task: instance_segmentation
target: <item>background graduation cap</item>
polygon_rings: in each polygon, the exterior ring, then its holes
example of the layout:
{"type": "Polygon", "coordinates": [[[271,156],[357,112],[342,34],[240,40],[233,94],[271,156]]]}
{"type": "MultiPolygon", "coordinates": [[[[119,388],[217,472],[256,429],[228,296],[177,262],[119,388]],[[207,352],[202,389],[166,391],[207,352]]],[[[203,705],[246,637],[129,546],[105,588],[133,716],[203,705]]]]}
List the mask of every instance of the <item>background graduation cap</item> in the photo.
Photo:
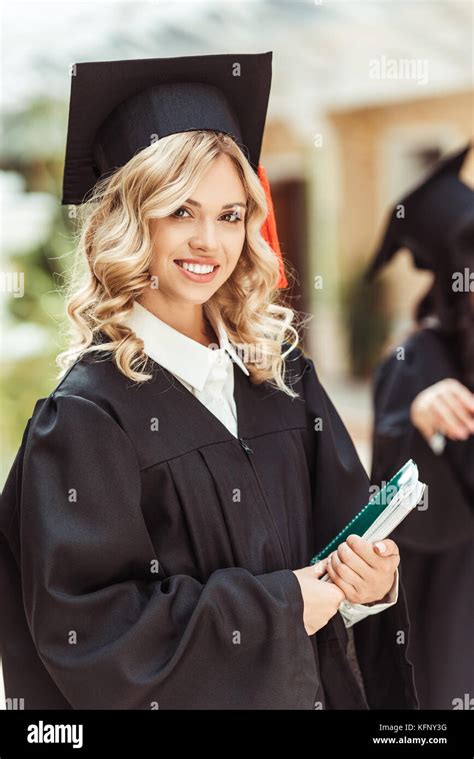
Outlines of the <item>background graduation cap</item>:
{"type": "Polygon", "coordinates": [[[172,134],[194,130],[209,130],[223,132],[232,136],[257,174],[265,191],[269,212],[261,232],[279,259],[280,273],[278,288],[287,286],[277,232],[270,189],[264,168],[259,162],[271,83],[272,52],[258,54],[230,54],[80,63],[73,66],[62,200],[62,204],[79,204],[85,201],[100,178],[127,163],[136,153],[150,145],[153,134],[155,140],[172,134]]]}
{"type": "Polygon", "coordinates": [[[371,279],[394,255],[400,248],[408,248],[412,254],[417,268],[431,270],[442,277],[457,269],[460,254],[474,253],[474,191],[459,179],[459,174],[467,154],[472,146],[470,142],[465,148],[439,162],[424,181],[397,203],[393,209],[381,244],[366,274],[367,279],[371,279]]]}

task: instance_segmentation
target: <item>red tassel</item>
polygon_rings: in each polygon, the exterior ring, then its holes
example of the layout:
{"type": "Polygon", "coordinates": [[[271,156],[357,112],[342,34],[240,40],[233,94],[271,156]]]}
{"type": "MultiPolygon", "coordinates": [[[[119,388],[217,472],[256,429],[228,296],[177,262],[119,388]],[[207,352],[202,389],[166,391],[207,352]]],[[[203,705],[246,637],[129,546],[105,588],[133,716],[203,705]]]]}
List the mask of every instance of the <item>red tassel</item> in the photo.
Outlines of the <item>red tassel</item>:
{"type": "Polygon", "coordinates": [[[280,277],[277,286],[278,289],[285,288],[289,285],[285,275],[282,254],[278,237],[275,217],[269,182],[263,165],[258,164],[258,177],[265,192],[268,209],[268,215],[260,230],[262,235],[274,252],[279,260],[280,277]]]}

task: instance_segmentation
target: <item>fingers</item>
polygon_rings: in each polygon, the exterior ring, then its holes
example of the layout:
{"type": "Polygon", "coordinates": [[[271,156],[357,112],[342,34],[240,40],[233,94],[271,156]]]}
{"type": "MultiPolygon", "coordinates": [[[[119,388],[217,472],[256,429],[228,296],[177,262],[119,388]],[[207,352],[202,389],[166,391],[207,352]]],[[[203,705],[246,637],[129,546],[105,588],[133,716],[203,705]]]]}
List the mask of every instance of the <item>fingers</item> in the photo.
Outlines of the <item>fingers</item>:
{"type": "Polygon", "coordinates": [[[474,430],[474,418],[472,414],[471,405],[470,392],[461,384],[454,381],[454,384],[447,386],[444,397],[445,401],[456,420],[456,427],[466,439],[474,430]]]}
{"type": "MultiPolygon", "coordinates": [[[[328,574],[330,569],[342,580],[346,583],[352,586],[352,590],[358,590],[365,580],[348,566],[340,560],[336,552],[331,556],[331,560],[328,565],[328,574]]],[[[330,576],[332,580],[331,573],[330,576]]]]}
{"type": "Polygon", "coordinates": [[[377,569],[380,565],[380,558],[374,551],[372,544],[356,535],[350,535],[346,541],[350,548],[373,569],[377,569]]]}
{"type": "Polygon", "coordinates": [[[470,433],[470,425],[469,421],[465,422],[459,414],[464,413],[464,418],[467,418],[467,412],[464,411],[462,406],[455,397],[445,392],[444,396],[438,396],[433,402],[433,412],[437,426],[445,434],[450,438],[459,439],[466,439],[470,433]]]}
{"type": "Polygon", "coordinates": [[[438,429],[452,440],[464,440],[474,433],[474,394],[457,380],[453,378],[447,378],[428,388],[420,394],[419,411],[421,415],[420,421],[426,432],[432,435],[438,429]]]}
{"type": "Polygon", "coordinates": [[[450,389],[453,394],[456,395],[460,402],[462,402],[466,409],[472,413],[470,414],[474,414],[474,393],[473,393],[461,383],[455,379],[448,380],[450,389]]]}
{"type": "MultiPolygon", "coordinates": [[[[359,556],[347,542],[343,542],[338,548],[331,557],[333,562],[333,567],[337,572],[341,565],[350,569],[359,579],[363,579],[369,568],[365,560],[359,556]]],[[[351,578],[347,575],[345,576],[342,574],[341,576],[348,581],[352,582],[351,578]]]]}
{"type": "Polygon", "coordinates": [[[375,542],[374,547],[380,555],[386,558],[390,556],[395,556],[399,557],[399,549],[396,543],[392,540],[387,538],[386,540],[375,542]]]}
{"type": "Polygon", "coordinates": [[[374,545],[354,534],[348,537],[346,542],[340,545],[336,553],[332,555],[333,561],[333,568],[343,579],[356,585],[357,581],[356,576],[366,582],[370,575],[371,570],[378,571],[382,568],[387,569],[386,564],[389,559],[389,569],[395,569],[400,561],[398,545],[392,539],[386,539],[378,542],[374,545]],[[341,565],[351,569],[354,574],[350,575],[341,569],[341,565]]]}
{"type": "Polygon", "coordinates": [[[328,558],[327,558],[320,561],[312,567],[313,572],[314,576],[318,578],[322,576],[326,573],[327,569],[328,558]]]}
{"type": "MultiPolygon", "coordinates": [[[[341,602],[346,599],[346,594],[343,588],[341,588],[339,584],[333,582],[331,583],[327,583],[328,587],[331,591],[334,596],[334,600],[336,611],[341,602]]],[[[347,585],[348,588],[351,588],[351,585],[347,585]]]]}
{"type": "Polygon", "coordinates": [[[414,425],[428,441],[438,430],[452,440],[466,440],[474,431],[474,394],[457,380],[453,378],[446,378],[420,392],[411,405],[410,410],[410,417],[414,425]]]}
{"type": "MultiPolygon", "coordinates": [[[[347,598],[349,601],[357,597],[358,591],[354,585],[341,577],[339,573],[335,571],[331,561],[328,565],[328,573],[330,577],[333,584],[339,588],[343,595],[344,596],[340,599],[347,598]]],[[[349,570],[350,573],[353,570],[349,570]]]]}
{"type": "Polygon", "coordinates": [[[393,583],[393,577],[400,561],[399,548],[393,540],[387,539],[378,542],[374,545],[356,535],[351,535],[329,558],[327,571],[332,583],[338,586],[344,594],[347,600],[354,603],[366,603],[382,598],[393,583]]]}
{"type": "Polygon", "coordinates": [[[386,591],[388,580],[392,582],[395,571],[399,564],[400,558],[398,546],[394,541],[388,538],[378,542],[373,545],[359,536],[352,534],[328,558],[311,568],[314,577],[321,577],[326,571],[332,583],[341,591],[341,597],[356,603],[363,603],[365,598],[371,600],[382,597],[386,591]]]}

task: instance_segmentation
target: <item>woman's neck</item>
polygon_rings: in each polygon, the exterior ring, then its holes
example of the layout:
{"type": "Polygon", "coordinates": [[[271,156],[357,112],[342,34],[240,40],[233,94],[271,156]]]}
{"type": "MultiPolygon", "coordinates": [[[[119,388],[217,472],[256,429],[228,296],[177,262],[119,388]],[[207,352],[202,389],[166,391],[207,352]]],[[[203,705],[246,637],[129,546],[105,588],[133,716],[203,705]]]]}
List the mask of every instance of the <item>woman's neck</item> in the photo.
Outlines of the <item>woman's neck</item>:
{"type": "Polygon", "coordinates": [[[210,344],[220,344],[211,324],[205,316],[203,308],[201,304],[169,304],[162,299],[158,299],[155,294],[146,291],[137,299],[140,304],[164,322],[184,335],[207,347],[210,344]]]}

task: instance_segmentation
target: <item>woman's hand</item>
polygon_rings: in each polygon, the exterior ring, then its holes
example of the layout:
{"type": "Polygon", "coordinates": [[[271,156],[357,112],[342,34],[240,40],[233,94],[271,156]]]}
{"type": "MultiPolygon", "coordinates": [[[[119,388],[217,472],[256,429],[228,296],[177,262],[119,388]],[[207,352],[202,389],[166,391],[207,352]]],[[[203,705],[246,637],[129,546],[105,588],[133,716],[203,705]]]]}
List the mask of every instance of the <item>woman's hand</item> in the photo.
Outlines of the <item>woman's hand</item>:
{"type": "Polygon", "coordinates": [[[456,379],[448,378],[436,383],[419,393],[412,402],[410,410],[410,418],[413,424],[428,442],[436,432],[440,432],[451,440],[465,440],[474,433],[474,394],[456,379]]]}
{"type": "Polygon", "coordinates": [[[400,562],[400,557],[398,548],[394,541],[388,539],[372,544],[356,535],[350,535],[329,558],[327,570],[333,584],[339,588],[350,603],[367,604],[382,601],[393,585],[396,570],[400,562]]]}
{"type": "Polygon", "coordinates": [[[319,579],[326,571],[327,559],[316,565],[308,566],[297,570],[293,570],[299,582],[304,602],[304,625],[308,635],[312,635],[327,624],[329,620],[337,613],[339,605],[344,598],[344,593],[332,583],[324,582],[319,579]]]}

